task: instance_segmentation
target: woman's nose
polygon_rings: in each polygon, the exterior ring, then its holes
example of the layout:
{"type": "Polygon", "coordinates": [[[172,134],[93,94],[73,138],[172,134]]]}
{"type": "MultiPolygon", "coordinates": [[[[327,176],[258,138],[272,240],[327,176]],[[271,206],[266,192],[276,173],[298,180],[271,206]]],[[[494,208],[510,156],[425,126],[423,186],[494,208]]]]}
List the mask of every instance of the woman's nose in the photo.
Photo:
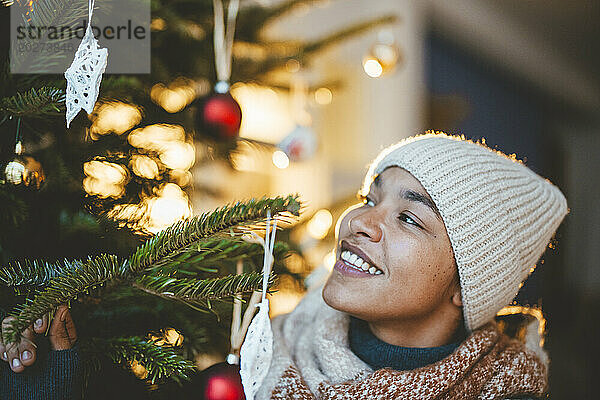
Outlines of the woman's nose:
{"type": "Polygon", "coordinates": [[[363,236],[374,242],[380,241],[382,237],[382,232],[380,224],[380,221],[382,217],[379,212],[371,208],[371,209],[358,213],[350,218],[348,223],[350,232],[355,235],[363,236]]]}

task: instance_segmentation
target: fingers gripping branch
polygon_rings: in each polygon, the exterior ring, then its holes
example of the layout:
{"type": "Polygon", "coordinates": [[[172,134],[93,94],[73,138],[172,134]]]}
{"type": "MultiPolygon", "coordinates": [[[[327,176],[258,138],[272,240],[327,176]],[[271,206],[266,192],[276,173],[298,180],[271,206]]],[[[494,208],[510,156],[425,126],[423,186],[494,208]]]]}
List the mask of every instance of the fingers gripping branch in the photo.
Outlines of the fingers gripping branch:
{"type": "Polygon", "coordinates": [[[10,316],[2,320],[2,335],[0,335],[0,359],[9,363],[10,368],[17,373],[23,372],[25,368],[34,364],[37,357],[37,353],[36,336],[47,332],[51,350],[66,350],[71,348],[77,339],[75,328],[68,309],[65,305],[60,305],[56,311],[48,329],[50,317],[47,313],[37,320],[23,331],[17,341],[10,341],[6,339],[5,332],[10,329],[17,318],[10,316]]]}

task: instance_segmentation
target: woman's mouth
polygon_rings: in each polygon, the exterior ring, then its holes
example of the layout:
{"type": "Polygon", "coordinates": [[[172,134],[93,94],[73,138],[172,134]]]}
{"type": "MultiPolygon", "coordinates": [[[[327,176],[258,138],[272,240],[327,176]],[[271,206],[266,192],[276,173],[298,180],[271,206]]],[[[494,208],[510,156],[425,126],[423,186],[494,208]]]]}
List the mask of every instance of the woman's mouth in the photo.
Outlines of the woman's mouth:
{"type": "Polygon", "coordinates": [[[360,277],[364,277],[376,275],[381,275],[382,271],[361,258],[360,256],[349,250],[342,250],[340,257],[334,265],[334,269],[345,275],[360,277]]]}

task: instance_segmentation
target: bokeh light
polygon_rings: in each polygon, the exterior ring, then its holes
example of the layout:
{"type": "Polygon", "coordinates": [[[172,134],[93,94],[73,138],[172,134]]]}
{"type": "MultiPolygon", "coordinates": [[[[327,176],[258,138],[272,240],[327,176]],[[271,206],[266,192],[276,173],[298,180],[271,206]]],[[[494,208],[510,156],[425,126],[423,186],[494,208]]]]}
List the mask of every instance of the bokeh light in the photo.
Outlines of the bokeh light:
{"type": "Polygon", "coordinates": [[[123,184],[127,179],[128,173],[126,168],[119,164],[103,161],[94,160],[84,163],[84,172],[87,176],[113,184],[123,184]]]}
{"type": "Polygon", "coordinates": [[[134,174],[146,179],[155,179],[159,178],[159,169],[158,165],[155,160],[147,156],[143,155],[133,155],[130,162],[130,167],[134,174]]]}
{"type": "Polygon", "coordinates": [[[160,155],[160,159],[169,169],[178,169],[187,170],[193,166],[195,159],[195,151],[194,146],[188,143],[176,142],[167,142],[164,146],[160,155]]]}
{"type": "Polygon", "coordinates": [[[138,106],[120,102],[108,102],[98,105],[90,116],[92,123],[90,130],[90,135],[93,140],[97,140],[102,135],[113,133],[120,135],[139,124],[142,118],[142,114],[141,110],[138,106]]]}
{"type": "MultiPolygon", "coordinates": [[[[168,85],[162,83],[158,83],[153,86],[150,93],[151,100],[171,114],[182,110],[199,96],[207,93],[210,89],[207,82],[203,81],[198,82],[185,78],[179,77],[168,85]]],[[[200,27],[194,24],[189,26],[195,26],[200,29],[200,27]]]]}
{"type": "Polygon", "coordinates": [[[186,193],[177,185],[173,183],[167,183],[162,187],[157,196],[147,200],[150,216],[146,229],[152,233],[156,233],[166,228],[176,222],[182,219],[189,218],[192,214],[192,210],[186,193]]]}
{"type": "Polygon", "coordinates": [[[148,377],[148,370],[141,364],[136,360],[133,360],[130,365],[131,370],[135,376],[139,379],[144,380],[148,377]]]}
{"type": "Polygon", "coordinates": [[[289,158],[284,152],[280,150],[275,150],[277,151],[273,152],[272,159],[273,163],[276,167],[280,169],[284,169],[288,167],[290,162],[289,158]]]}
{"type": "Polygon", "coordinates": [[[325,209],[321,209],[310,219],[307,225],[307,231],[313,238],[318,239],[322,239],[326,237],[333,223],[333,217],[330,211],[325,209]]]}
{"type": "Polygon", "coordinates": [[[333,95],[331,90],[325,87],[321,87],[315,91],[314,98],[315,96],[315,102],[320,105],[327,105],[331,103],[333,95]]]}
{"type": "Polygon", "coordinates": [[[167,25],[165,20],[162,18],[153,18],[151,21],[150,27],[151,31],[163,31],[167,29],[167,25]]]}
{"type": "Polygon", "coordinates": [[[301,66],[299,61],[295,59],[291,59],[287,61],[285,65],[287,71],[293,73],[299,72],[301,66]]]}
{"type": "Polygon", "coordinates": [[[271,143],[277,143],[282,140],[284,136],[294,128],[295,124],[295,118],[290,107],[288,94],[281,91],[254,84],[247,84],[237,83],[231,86],[231,93],[234,98],[240,105],[243,114],[240,130],[240,137],[250,139],[271,143]]]}
{"type": "Polygon", "coordinates": [[[181,142],[185,141],[185,132],[182,126],[167,124],[154,124],[133,131],[128,135],[128,140],[131,145],[138,148],[153,151],[160,152],[165,148],[168,143],[180,141],[181,142]]]}
{"type": "Polygon", "coordinates": [[[160,346],[168,346],[177,347],[182,345],[184,340],[184,336],[180,332],[173,328],[169,327],[162,330],[157,334],[153,333],[149,334],[148,337],[155,345],[160,346]]]}
{"type": "Polygon", "coordinates": [[[383,72],[383,68],[381,64],[376,59],[369,57],[367,57],[363,62],[363,67],[366,74],[371,77],[376,78],[381,76],[383,72]]]}
{"type": "Polygon", "coordinates": [[[179,169],[174,169],[170,171],[169,176],[170,180],[175,183],[181,187],[185,187],[189,185],[192,181],[192,175],[190,171],[179,169]]]}
{"type": "Polygon", "coordinates": [[[125,190],[125,185],[129,179],[129,171],[122,165],[105,161],[94,160],[85,163],[83,168],[86,176],[83,182],[84,189],[88,194],[97,196],[101,198],[113,197],[117,198],[123,195],[125,190]]]}
{"type": "Polygon", "coordinates": [[[144,226],[148,217],[147,210],[148,210],[146,202],[143,202],[139,204],[118,204],[107,212],[107,217],[117,222],[118,225],[122,227],[126,226],[135,231],[144,230],[144,226]]]}
{"type": "Polygon", "coordinates": [[[333,270],[336,260],[336,253],[335,249],[330,252],[327,253],[324,258],[323,261],[324,266],[330,271],[333,270]]]}

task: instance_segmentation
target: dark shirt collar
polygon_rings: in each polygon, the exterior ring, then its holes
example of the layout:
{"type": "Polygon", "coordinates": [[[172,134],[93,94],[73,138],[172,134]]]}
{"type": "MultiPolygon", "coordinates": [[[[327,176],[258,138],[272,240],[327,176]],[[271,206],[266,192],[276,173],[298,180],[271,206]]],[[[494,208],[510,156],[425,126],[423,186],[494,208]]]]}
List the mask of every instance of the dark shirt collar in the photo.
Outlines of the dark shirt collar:
{"type": "Polygon", "coordinates": [[[350,349],[362,360],[375,370],[386,368],[402,371],[416,369],[439,361],[451,354],[460,344],[460,342],[453,343],[437,347],[421,348],[416,348],[397,346],[389,344],[377,338],[371,331],[367,322],[350,316],[349,339],[350,349]]]}

